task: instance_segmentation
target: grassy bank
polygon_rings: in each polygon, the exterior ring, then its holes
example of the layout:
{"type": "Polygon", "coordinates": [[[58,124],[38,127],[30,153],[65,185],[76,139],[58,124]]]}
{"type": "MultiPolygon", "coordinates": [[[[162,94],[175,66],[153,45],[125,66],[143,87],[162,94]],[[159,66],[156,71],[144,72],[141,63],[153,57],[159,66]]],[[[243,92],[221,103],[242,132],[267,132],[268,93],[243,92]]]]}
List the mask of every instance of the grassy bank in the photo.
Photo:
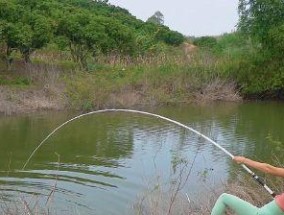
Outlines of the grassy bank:
{"type": "MultiPolygon", "coordinates": [[[[238,197],[258,207],[261,207],[269,202],[273,199],[270,194],[249,175],[241,170],[237,170],[229,173],[229,179],[222,183],[216,183],[213,179],[211,184],[203,181],[208,179],[206,175],[200,176],[199,184],[203,185],[203,191],[199,193],[193,192],[191,189],[191,168],[194,164],[195,160],[193,160],[193,163],[179,163],[180,166],[174,176],[166,182],[161,182],[161,176],[157,176],[150,180],[149,181],[147,189],[138,196],[136,203],[133,207],[137,215],[175,215],[177,214],[184,215],[188,214],[193,215],[210,215],[213,208],[217,200],[222,193],[227,193],[238,197]]],[[[261,177],[265,177],[265,180],[269,187],[277,194],[282,193],[283,180],[279,179],[279,180],[272,176],[260,176],[261,177]]],[[[227,210],[226,214],[231,215],[236,214],[231,211],[227,210]]],[[[278,166],[282,166],[280,163],[278,166]]]]}
{"type": "Polygon", "coordinates": [[[24,113],[39,110],[53,110],[74,109],[83,111],[106,108],[133,108],[146,106],[169,105],[183,103],[207,103],[219,101],[239,101],[243,98],[266,99],[283,99],[283,65],[280,61],[272,60],[264,53],[260,53],[253,43],[240,33],[224,34],[219,37],[201,37],[193,40],[196,45],[193,50],[187,48],[191,46],[187,42],[177,47],[171,46],[163,46],[159,52],[150,52],[142,56],[128,56],[116,54],[98,55],[96,59],[89,57],[87,63],[87,68],[83,69],[79,64],[73,61],[70,51],[60,51],[54,44],[31,54],[31,63],[25,63],[21,57],[14,56],[14,61],[10,68],[6,67],[4,61],[0,61],[0,112],[5,114],[24,113]]]}
{"type": "Polygon", "coordinates": [[[273,2],[266,1],[261,9],[263,13],[259,13],[257,2],[240,3],[239,8],[240,17],[236,32],[213,37],[207,36],[196,38],[188,38],[164,25],[162,20],[155,19],[144,22],[131,15],[127,10],[110,4],[106,1],[76,1],[66,0],[58,1],[52,0],[48,2],[11,0],[0,2],[1,7],[5,12],[1,13],[0,32],[0,93],[1,103],[0,112],[9,113],[25,112],[37,109],[63,109],[68,108],[86,110],[107,107],[127,107],[187,102],[204,102],[220,100],[224,101],[239,100],[239,90],[243,97],[261,99],[284,99],[283,26],[284,15],[281,0],[273,2]]]}
{"type": "Polygon", "coordinates": [[[183,103],[204,103],[218,101],[237,101],[241,99],[236,84],[229,74],[230,69],[237,61],[230,61],[231,56],[218,56],[206,50],[198,49],[189,55],[182,47],[172,48],[159,54],[133,58],[114,56],[100,56],[96,62],[89,62],[87,71],[82,71],[71,59],[68,53],[60,52],[48,49],[33,54],[31,64],[25,64],[19,58],[12,66],[8,72],[5,68],[0,73],[0,95],[1,101],[0,112],[7,114],[47,109],[61,110],[66,109],[77,109],[85,111],[90,109],[111,108],[123,108],[183,103]]]}
{"type": "MultiPolygon", "coordinates": [[[[235,180],[237,181],[225,184],[221,187],[208,187],[208,191],[207,195],[202,198],[198,197],[198,198],[187,197],[186,193],[179,192],[175,198],[171,198],[175,195],[173,191],[165,190],[159,187],[148,191],[141,195],[137,203],[134,207],[136,214],[143,215],[165,215],[163,214],[172,215],[178,214],[183,215],[189,214],[192,215],[210,215],[213,207],[219,196],[223,193],[228,193],[236,196],[249,202],[258,207],[260,207],[273,199],[261,188],[248,183],[240,180],[235,180]]],[[[227,211],[226,215],[227,214],[233,215],[234,213],[227,211]]]]}

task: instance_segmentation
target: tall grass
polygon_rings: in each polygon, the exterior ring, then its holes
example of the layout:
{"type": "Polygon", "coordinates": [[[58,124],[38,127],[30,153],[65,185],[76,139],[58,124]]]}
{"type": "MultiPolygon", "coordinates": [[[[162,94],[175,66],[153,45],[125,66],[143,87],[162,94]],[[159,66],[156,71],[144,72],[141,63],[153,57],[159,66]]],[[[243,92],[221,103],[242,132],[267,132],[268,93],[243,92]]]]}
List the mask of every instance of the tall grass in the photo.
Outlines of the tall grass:
{"type": "Polygon", "coordinates": [[[87,61],[88,67],[87,71],[83,71],[72,59],[69,51],[61,51],[51,46],[43,50],[39,50],[32,55],[32,65],[27,65],[16,59],[7,75],[0,75],[0,85],[33,88],[35,85],[54,95],[64,99],[56,99],[63,102],[59,107],[85,110],[109,107],[132,107],[146,105],[157,105],[199,102],[204,103],[218,101],[237,101],[247,95],[257,95],[260,99],[264,96],[273,97],[283,97],[283,85],[284,81],[283,64],[278,60],[270,60],[269,54],[259,53],[259,49],[249,39],[238,33],[233,33],[214,38],[205,38],[195,39],[200,46],[189,53],[182,47],[165,47],[158,53],[149,53],[142,56],[124,56],[113,53],[106,55],[96,56],[96,60],[90,56],[87,61]],[[30,71],[24,73],[21,71],[30,71]]]}
{"type": "MultiPolygon", "coordinates": [[[[200,197],[201,196],[190,197],[188,198],[187,192],[178,190],[174,185],[166,186],[163,184],[156,181],[155,186],[149,188],[138,196],[136,204],[135,203],[133,207],[136,215],[141,215],[177,215],[175,214],[184,215],[210,215],[213,207],[217,200],[219,196],[223,193],[228,193],[237,196],[242,199],[258,207],[261,207],[270,201],[272,201],[272,199],[266,192],[263,188],[259,186],[254,182],[246,177],[241,179],[236,176],[235,181],[227,182],[217,187],[209,187],[205,185],[204,186],[207,190],[206,196],[200,197]],[[171,204],[172,206],[171,211],[168,210],[171,204]],[[176,196],[174,199],[171,197],[175,195],[176,196]]],[[[226,214],[233,215],[234,213],[228,209],[226,214]]],[[[186,182],[190,184],[190,180],[186,182]]]]}
{"type": "Polygon", "coordinates": [[[147,105],[157,105],[198,102],[227,101],[237,101],[241,99],[235,80],[232,78],[231,71],[240,61],[234,56],[237,54],[229,54],[227,49],[223,47],[216,49],[217,51],[200,48],[197,49],[189,55],[183,49],[183,47],[166,48],[163,52],[134,57],[111,54],[107,56],[98,56],[95,60],[91,58],[88,61],[88,71],[82,71],[71,59],[70,54],[56,50],[49,49],[38,51],[32,55],[32,64],[28,65],[24,65],[16,62],[13,67],[15,73],[22,74],[24,70],[24,76],[29,82],[28,86],[31,90],[34,86],[50,94],[56,101],[61,102],[60,107],[85,110],[112,107],[133,107],[147,105]]]}
{"type": "Polygon", "coordinates": [[[115,62],[105,65],[106,59],[96,62],[97,69],[87,72],[76,72],[71,75],[65,74],[66,91],[70,100],[72,105],[78,106],[83,100],[83,104],[87,103],[94,108],[105,107],[126,107],[138,105],[152,104],[156,105],[162,104],[187,103],[199,101],[201,96],[203,102],[221,100],[229,101],[241,99],[234,82],[228,75],[228,69],[231,67],[230,62],[226,62],[210,53],[202,51],[202,50],[192,54],[192,58],[188,59],[185,54],[177,50],[171,52],[149,57],[140,57],[133,59],[118,57],[115,62]],[[125,98],[131,98],[129,101],[125,101],[125,98]]]}

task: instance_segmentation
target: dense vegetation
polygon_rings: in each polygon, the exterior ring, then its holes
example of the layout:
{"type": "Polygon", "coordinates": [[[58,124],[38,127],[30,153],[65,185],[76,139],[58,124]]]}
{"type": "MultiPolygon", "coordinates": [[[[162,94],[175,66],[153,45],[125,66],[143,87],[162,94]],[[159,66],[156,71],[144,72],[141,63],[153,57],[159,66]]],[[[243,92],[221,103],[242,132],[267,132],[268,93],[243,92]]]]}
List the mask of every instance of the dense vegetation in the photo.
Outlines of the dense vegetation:
{"type": "Polygon", "coordinates": [[[246,0],[239,0],[239,18],[238,29],[234,36],[225,36],[217,38],[206,36],[194,39],[194,44],[204,49],[208,49],[217,54],[222,50],[226,49],[228,53],[235,55],[230,60],[237,63],[228,71],[230,75],[238,84],[239,88],[245,96],[260,98],[284,98],[284,10],[284,0],[258,0],[254,1],[246,0]]]}
{"type": "Polygon", "coordinates": [[[266,94],[283,96],[284,84],[284,7],[284,0],[259,0],[255,1],[243,0],[239,0],[239,6],[240,20],[238,26],[240,31],[245,34],[252,44],[253,50],[253,54],[248,55],[247,59],[239,69],[237,77],[239,82],[243,84],[243,87],[246,93],[266,94]]]}
{"type": "Polygon", "coordinates": [[[80,64],[82,68],[87,69],[87,60],[91,57],[95,59],[98,54],[104,54],[115,53],[121,55],[135,56],[142,55],[149,50],[154,51],[155,47],[160,43],[164,43],[168,45],[178,45],[182,43],[184,39],[183,35],[177,32],[171,31],[168,27],[148,22],[145,23],[135,18],[124,9],[110,5],[105,1],[92,1],[76,0],[78,1],[64,0],[59,1],[53,0],[38,1],[34,0],[0,0],[0,37],[2,45],[2,54],[6,59],[9,65],[13,59],[12,55],[15,51],[19,52],[27,63],[30,61],[30,55],[35,51],[44,47],[49,43],[57,44],[59,48],[69,50],[74,61],[80,64]]]}
{"type": "Polygon", "coordinates": [[[0,85],[19,86],[22,92],[26,88],[41,87],[48,96],[60,95],[66,99],[69,106],[83,109],[144,104],[172,103],[208,100],[234,100],[237,91],[241,92],[243,96],[254,96],[258,98],[283,98],[284,80],[284,5],[283,0],[261,0],[253,1],[239,0],[239,12],[240,16],[237,32],[221,35],[217,37],[207,36],[196,38],[186,38],[181,34],[163,25],[164,17],[162,13],[158,11],[145,22],[137,19],[125,9],[111,5],[106,1],[68,0],[0,0],[0,85]],[[191,42],[197,46],[193,51],[188,52],[186,48],[191,42]]]}

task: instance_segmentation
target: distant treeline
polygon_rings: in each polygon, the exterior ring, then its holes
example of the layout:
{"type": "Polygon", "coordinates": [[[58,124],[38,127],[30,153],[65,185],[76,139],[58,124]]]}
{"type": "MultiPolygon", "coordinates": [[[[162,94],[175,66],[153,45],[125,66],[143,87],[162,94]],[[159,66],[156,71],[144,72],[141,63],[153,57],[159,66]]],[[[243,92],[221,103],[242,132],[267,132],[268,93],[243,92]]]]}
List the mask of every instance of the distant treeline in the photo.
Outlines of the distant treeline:
{"type": "Polygon", "coordinates": [[[159,48],[166,45],[175,46],[181,44],[184,40],[184,36],[180,33],[169,29],[168,27],[150,22],[144,22],[131,15],[127,10],[111,5],[106,1],[66,0],[46,0],[42,1],[34,0],[0,0],[0,40],[1,54],[6,60],[8,64],[13,61],[12,52],[18,51],[26,62],[30,62],[30,56],[32,52],[45,46],[49,43],[54,43],[61,49],[67,49],[71,52],[73,60],[80,64],[82,67],[86,67],[86,60],[88,56],[96,57],[99,54],[116,53],[120,55],[143,55],[149,52],[159,51],[159,48]]]}

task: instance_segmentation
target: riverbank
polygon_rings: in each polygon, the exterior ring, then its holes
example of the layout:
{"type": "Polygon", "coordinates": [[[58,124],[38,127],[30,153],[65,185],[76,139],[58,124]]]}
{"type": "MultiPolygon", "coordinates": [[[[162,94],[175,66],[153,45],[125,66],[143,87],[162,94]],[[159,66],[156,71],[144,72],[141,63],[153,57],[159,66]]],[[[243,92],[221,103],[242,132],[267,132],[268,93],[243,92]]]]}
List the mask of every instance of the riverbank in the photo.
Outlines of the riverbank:
{"type": "MultiPolygon", "coordinates": [[[[217,200],[219,196],[223,193],[227,193],[238,197],[258,207],[260,207],[264,205],[268,202],[272,200],[271,196],[265,192],[264,188],[259,187],[255,184],[247,183],[250,182],[249,178],[248,181],[238,180],[234,182],[229,183],[225,184],[221,187],[216,188],[208,188],[208,194],[201,199],[196,199],[190,198],[185,194],[180,192],[175,195],[175,190],[171,190],[171,192],[163,192],[162,188],[159,187],[152,190],[150,190],[142,195],[138,202],[134,207],[137,213],[134,214],[145,215],[161,215],[165,214],[170,215],[177,214],[206,215],[210,215],[213,207],[217,200]]],[[[226,214],[231,215],[235,214],[231,211],[227,210],[226,214]]]]}
{"type": "Polygon", "coordinates": [[[106,58],[104,57],[100,58],[96,64],[91,64],[92,69],[88,71],[83,71],[71,62],[67,55],[58,56],[45,51],[41,53],[35,53],[32,57],[32,64],[24,64],[22,61],[14,62],[13,66],[9,71],[5,70],[0,72],[0,113],[8,115],[27,113],[43,110],[77,110],[84,111],[107,108],[134,108],[147,106],[173,105],[182,103],[186,104],[195,103],[201,104],[222,101],[238,102],[242,100],[237,84],[227,74],[227,70],[236,62],[231,62],[226,59],[219,59],[215,58],[206,52],[201,51],[196,52],[189,57],[179,47],[175,52],[148,57],[134,59],[122,58],[114,59],[110,57],[106,58]]]}
{"type": "Polygon", "coordinates": [[[0,113],[7,115],[18,114],[22,114],[45,110],[63,110],[66,106],[64,99],[61,98],[60,94],[52,96],[47,93],[44,89],[16,89],[0,86],[0,113]]]}
{"type": "Polygon", "coordinates": [[[89,56],[86,67],[82,68],[72,57],[70,51],[60,49],[54,44],[33,52],[30,57],[31,62],[25,63],[17,51],[9,68],[3,59],[0,59],[0,114],[11,114],[28,113],[40,110],[77,110],[84,111],[107,108],[134,108],[146,106],[173,105],[183,103],[187,104],[194,103],[202,104],[220,101],[238,102],[243,100],[283,100],[283,77],[282,73],[283,63],[274,60],[270,61],[257,50],[250,41],[238,32],[230,34],[225,34],[215,38],[206,38],[194,39],[198,46],[193,46],[188,41],[178,46],[165,46],[158,52],[148,52],[143,55],[122,55],[117,53],[99,54],[94,58],[89,56]],[[214,40],[214,44],[208,43],[208,39],[214,40]]]}
{"type": "MultiPolygon", "coordinates": [[[[227,83],[217,80],[212,83],[201,90],[197,91],[192,91],[176,98],[174,94],[168,94],[164,91],[155,92],[155,89],[151,92],[133,89],[126,89],[110,92],[112,93],[104,93],[102,100],[98,98],[93,101],[89,100],[80,100],[72,101],[66,94],[66,87],[46,88],[24,88],[20,89],[4,86],[0,86],[0,113],[7,115],[31,113],[32,112],[48,110],[59,111],[63,110],[78,109],[85,111],[93,109],[106,108],[131,108],[147,106],[173,105],[181,103],[187,104],[192,103],[200,104],[216,102],[217,101],[224,101],[237,102],[241,101],[241,97],[235,89],[234,83],[227,83]]],[[[94,91],[89,92],[95,94],[99,92],[94,91]]]]}

